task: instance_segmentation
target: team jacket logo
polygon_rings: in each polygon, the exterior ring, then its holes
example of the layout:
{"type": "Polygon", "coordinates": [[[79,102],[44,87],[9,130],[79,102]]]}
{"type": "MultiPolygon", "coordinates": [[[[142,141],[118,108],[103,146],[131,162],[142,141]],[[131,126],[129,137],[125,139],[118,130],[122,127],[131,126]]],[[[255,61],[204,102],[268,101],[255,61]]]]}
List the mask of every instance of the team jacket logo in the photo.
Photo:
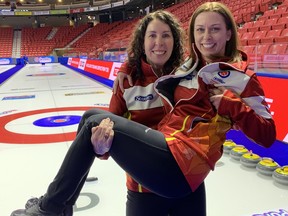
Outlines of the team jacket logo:
{"type": "Polygon", "coordinates": [[[222,78],[228,78],[226,77],[230,76],[230,71],[221,71],[217,73],[219,74],[218,75],[222,78]]]}
{"type": "Polygon", "coordinates": [[[152,100],[154,98],[152,94],[150,94],[146,96],[137,96],[135,97],[135,101],[140,101],[144,102],[150,100],[152,100]]]}
{"type": "Polygon", "coordinates": [[[220,83],[225,84],[225,80],[224,82],[223,78],[226,78],[230,76],[230,71],[222,71],[218,72],[218,75],[219,77],[216,76],[214,77],[213,78],[214,83],[220,83]]]}

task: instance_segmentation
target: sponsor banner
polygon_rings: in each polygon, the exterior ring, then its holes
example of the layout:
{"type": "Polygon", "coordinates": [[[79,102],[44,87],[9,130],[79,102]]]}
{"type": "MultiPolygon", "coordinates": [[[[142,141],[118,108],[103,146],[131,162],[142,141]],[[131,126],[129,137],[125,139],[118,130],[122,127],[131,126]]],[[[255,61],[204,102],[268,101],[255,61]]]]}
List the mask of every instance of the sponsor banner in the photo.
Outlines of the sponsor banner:
{"type": "Polygon", "coordinates": [[[72,59],[70,56],[67,61],[67,64],[70,65],[71,65],[72,59]]]}
{"type": "Polygon", "coordinates": [[[120,2],[116,2],[112,3],[112,7],[122,6],[124,3],[123,1],[118,1],[120,2]]]}
{"type": "Polygon", "coordinates": [[[51,13],[48,11],[33,11],[33,15],[48,15],[51,13]]]}
{"type": "Polygon", "coordinates": [[[87,59],[85,58],[86,59],[82,59],[84,58],[80,59],[78,67],[79,69],[84,70],[85,68],[86,63],[87,59]]]}
{"type": "Polygon", "coordinates": [[[86,62],[84,70],[93,74],[103,77],[107,79],[109,78],[110,74],[113,64],[113,62],[100,61],[96,60],[91,60],[87,59],[86,62]]]}
{"type": "Polygon", "coordinates": [[[67,64],[73,67],[78,68],[85,71],[96,75],[113,81],[116,77],[119,70],[122,64],[121,62],[115,62],[103,61],[86,59],[73,58],[69,57],[68,60],[67,64]]]}
{"type": "Polygon", "coordinates": [[[12,58],[0,58],[0,65],[6,65],[12,63],[12,58]]]}
{"type": "Polygon", "coordinates": [[[111,8],[111,4],[105,4],[107,5],[103,5],[99,6],[99,10],[103,10],[111,8]]]}
{"type": "Polygon", "coordinates": [[[93,11],[98,11],[99,9],[99,8],[97,5],[96,7],[92,7],[84,8],[84,12],[93,11]]]}
{"type": "Polygon", "coordinates": [[[70,65],[74,67],[78,68],[78,67],[80,60],[79,58],[69,58],[68,61],[68,65],[70,65]]]}
{"type": "Polygon", "coordinates": [[[273,210],[261,213],[257,213],[250,215],[253,216],[288,216],[288,211],[284,209],[280,209],[278,210],[273,210]]]}
{"type": "Polygon", "coordinates": [[[20,16],[24,16],[22,15],[26,16],[30,16],[33,15],[33,12],[31,11],[15,11],[15,13],[14,14],[18,16],[19,15],[20,16]]]}
{"type": "Polygon", "coordinates": [[[273,77],[268,77],[258,76],[258,78],[262,85],[265,92],[266,100],[267,101],[269,106],[275,122],[277,131],[277,139],[288,143],[288,105],[287,100],[288,102],[288,96],[285,90],[286,88],[287,90],[288,83],[288,79],[277,78],[273,77]]]}
{"type": "Polygon", "coordinates": [[[14,15],[14,11],[9,11],[11,10],[7,11],[2,10],[1,12],[0,10],[0,15],[4,15],[9,16],[10,15],[14,15]]]}
{"type": "Polygon", "coordinates": [[[53,56],[41,56],[39,57],[34,57],[31,62],[30,61],[30,57],[29,60],[30,63],[52,63],[56,62],[55,59],[55,57],[53,56]]]}
{"type": "Polygon", "coordinates": [[[114,81],[122,64],[123,63],[115,62],[113,64],[109,78],[109,80],[113,80],[114,81]]]}
{"type": "Polygon", "coordinates": [[[79,13],[84,12],[84,8],[78,8],[76,9],[70,9],[70,11],[68,11],[72,14],[73,13],[79,13]]]}
{"type": "Polygon", "coordinates": [[[24,95],[20,96],[11,96],[3,97],[2,101],[3,100],[16,100],[27,99],[31,99],[35,98],[35,95],[24,95]]]}
{"type": "Polygon", "coordinates": [[[53,15],[60,14],[68,14],[69,12],[69,11],[65,9],[60,9],[62,10],[50,10],[50,14],[55,14],[53,15]]]}
{"type": "Polygon", "coordinates": [[[288,61],[288,55],[264,55],[263,60],[265,62],[272,62],[287,63],[288,61]]]}

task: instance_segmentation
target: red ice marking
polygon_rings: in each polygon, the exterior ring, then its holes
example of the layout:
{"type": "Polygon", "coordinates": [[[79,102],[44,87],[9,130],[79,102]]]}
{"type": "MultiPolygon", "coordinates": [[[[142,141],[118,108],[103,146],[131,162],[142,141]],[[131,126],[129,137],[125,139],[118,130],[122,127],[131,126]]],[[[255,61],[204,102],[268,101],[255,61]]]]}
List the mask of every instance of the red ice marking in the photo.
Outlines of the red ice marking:
{"type": "Polygon", "coordinates": [[[75,132],[71,132],[60,134],[22,134],[9,131],[5,129],[5,125],[9,123],[10,121],[15,120],[19,118],[26,117],[32,115],[46,113],[50,112],[69,111],[77,111],[81,110],[85,111],[90,109],[93,108],[98,108],[102,109],[107,110],[107,108],[101,107],[62,107],[60,108],[52,108],[37,110],[30,111],[19,113],[9,115],[1,117],[0,118],[0,143],[17,144],[45,144],[57,142],[62,142],[74,140],[74,139],[76,135],[76,130],[75,132]]]}
{"type": "Polygon", "coordinates": [[[56,119],[54,120],[53,121],[53,122],[58,123],[68,122],[67,121],[67,119],[56,119]]]}

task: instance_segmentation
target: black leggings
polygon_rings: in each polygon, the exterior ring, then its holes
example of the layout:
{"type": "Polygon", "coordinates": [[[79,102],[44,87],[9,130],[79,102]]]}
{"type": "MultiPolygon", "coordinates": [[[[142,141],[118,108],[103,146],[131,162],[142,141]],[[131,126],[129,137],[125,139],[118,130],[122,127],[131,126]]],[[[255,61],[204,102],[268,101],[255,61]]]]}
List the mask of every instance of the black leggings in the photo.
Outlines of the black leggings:
{"type": "Polygon", "coordinates": [[[203,182],[197,189],[197,190],[191,193],[187,196],[179,198],[169,198],[163,197],[153,193],[143,193],[128,191],[127,195],[126,210],[126,216],[183,216],[187,215],[192,216],[206,216],[206,197],[205,186],[203,182]]]}
{"type": "Polygon", "coordinates": [[[169,198],[177,198],[184,197],[190,194],[191,190],[185,178],[177,164],[167,145],[164,137],[162,133],[130,120],[117,116],[105,111],[95,109],[87,112],[83,116],[78,129],[82,128],[78,133],[76,138],[71,145],[55,178],[49,186],[47,191],[41,204],[44,209],[60,214],[66,205],[73,205],[77,199],[87,177],[89,170],[93,163],[95,158],[95,154],[91,142],[91,128],[99,124],[102,119],[109,117],[114,123],[113,129],[115,133],[111,149],[109,150],[110,155],[120,167],[139,183],[157,195],[169,198]]]}

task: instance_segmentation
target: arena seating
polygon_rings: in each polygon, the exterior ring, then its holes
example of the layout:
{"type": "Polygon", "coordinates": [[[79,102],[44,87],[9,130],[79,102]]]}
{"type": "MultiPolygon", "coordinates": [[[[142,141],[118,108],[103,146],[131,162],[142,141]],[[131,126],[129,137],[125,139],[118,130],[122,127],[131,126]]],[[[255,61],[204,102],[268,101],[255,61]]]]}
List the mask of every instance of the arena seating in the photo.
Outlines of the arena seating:
{"type": "Polygon", "coordinates": [[[282,31],[282,29],[274,29],[272,30],[267,31],[267,34],[263,37],[260,39],[261,44],[262,43],[266,43],[273,44],[275,41],[275,37],[281,36],[280,35],[282,31]]]}
{"type": "Polygon", "coordinates": [[[252,27],[250,27],[249,31],[254,32],[260,31],[260,28],[264,26],[265,22],[265,20],[257,20],[259,21],[255,21],[252,27]]]}
{"type": "Polygon", "coordinates": [[[274,14],[270,15],[270,18],[278,18],[278,19],[283,15],[281,14],[285,14],[287,11],[287,6],[285,7],[280,7],[276,10],[274,10],[274,14]]]}
{"type": "Polygon", "coordinates": [[[7,57],[11,57],[12,55],[13,37],[13,28],[9,27],[10,28],[6,27],[8,28],[1,28],[0,35],[0,45],[1,43],[0,50],[0,56],[7,57]]]}
{"type": "Polygon", "coordinates": [[[276,21],[278,22],[273,25],[273,29],[283,29],[288,28],[288,15],[286,16],[282,16],[276,21]]]}
{"type": "Polygon", "coordinates": [[[249,40],[248,41],[248,45],[256,45],[261,43],[261,39],[265,38],[267,34],[267,31],[255,31],[253,37],[249,40]]]}
{"type": "Polygon", "coordinates": [[[275,37],[275,43],[288,43],[288,28],[284,28],[286,29],[283,29],[280,35],[280,36],[275,37]]]}
{"type": "Polygon", "coordinates": [[[271,54],[278,55],[282,55],[287,54],[288,43],[287,45],[287,43],[283,44],[277,43],[279,44],[271,44],[269,47],[268,53],[271,54]]]}
{"type": "Polygon", "coordinates": [[[269,19],[265,19],[265,21],[263,25],[259,27],[259,30],[263,30],[268,31],[272,29],[273,29],[274,25],[277,23],[278,19],[279,18],[267,18],[269,19]]]}
{"type": "Polygon", "coordinates": [[[254,32],[244,32],[240,38],[241,42],[241,45],[244,46],[248,45],[248,41],[252,38],[253,38],[254,32]]]}
{"type": "Polygon", "coordinates": [[[251,21],[244,23],[242,27],[237,30],[240,31],[242,30],[244,32],[251,32],[251,29],[254,25],[254,21],[251,21]]]}
{"type": "Polygon", "coordinates": [[[266,10],[260,18],[259,16],[259,20],[263,20],[262,19],[266,20],[267,19],[278,18],[276,15],[274,18],[273,14],[274,15],[276,10],[274,9],[270,9],[272,10],[266,10]]]}
{"type": "Polygon", "coordinates": [[[253,56],[254,54],[255,56],[255,45],[244,45],[246,46],[242,46],[241,49],[245,52],[246,52],[249,57],[253,56]]]}
{"type": "Polygon", "coordinates": [[[62,48],[66,46],[70,42],[73,40],[88,28],[88,25],[81,25],[77,27],[67,26],[63,26],[55,28],[51,27],[51,26],[39,28],[33,29],[35,28],[23,28],[22,31],[21,51],[21,55],[31,56],[35,56],[50,55],[54,48],[62,48]],[[52,38],[48,38],[52,32],[53,28],[56,33],[52,38]]]}

